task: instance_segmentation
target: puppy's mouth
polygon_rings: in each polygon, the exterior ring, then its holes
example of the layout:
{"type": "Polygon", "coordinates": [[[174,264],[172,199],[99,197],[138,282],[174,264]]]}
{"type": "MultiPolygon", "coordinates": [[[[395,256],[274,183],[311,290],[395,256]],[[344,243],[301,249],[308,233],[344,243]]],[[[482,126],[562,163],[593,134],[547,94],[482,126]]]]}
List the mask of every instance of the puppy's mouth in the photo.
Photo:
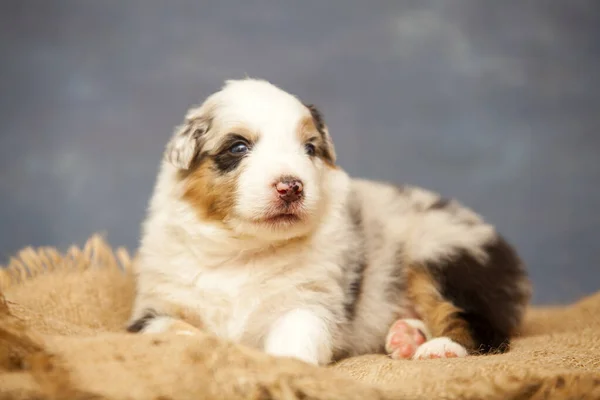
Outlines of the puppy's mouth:
{"type": "Polygon", "coordinates": [[[299,204],[297,205],[278,205],[270,209],[254,221],[257,223],[275,226],[287,226],[301,222],[306,218],[306,210],[299,204]]]}
{"type": "Polygon", "coordinates": [[[270,215],[261,219],[260,222],[268,224],[281,225],[288,225],[296,223],[301,221],[302,219],[300,216],[294,213],[279,213],[281,214],[270,215]]]}

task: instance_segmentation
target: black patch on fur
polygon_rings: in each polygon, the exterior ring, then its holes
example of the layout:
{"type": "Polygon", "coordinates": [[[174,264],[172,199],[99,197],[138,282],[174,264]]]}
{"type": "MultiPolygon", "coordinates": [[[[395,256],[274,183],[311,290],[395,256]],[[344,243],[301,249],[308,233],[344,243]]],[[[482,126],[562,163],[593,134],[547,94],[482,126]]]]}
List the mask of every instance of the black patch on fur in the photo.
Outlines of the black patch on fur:
{"type": "Polygon", "coordinates": [[[359,260],[355,260],[355,262],[352,268],[356,273],[356,277],[350,284],[348,290],[348,296],[347,300],[344,305],[345,309],[346,316],[348,320],[353,320],[356,314],[356,309],[359,301],[362,294],[362,289],[364,277],[364,273],[367,267],[366,262],[362,256],[359,260]]]}
{"type": "Polygon", "coordinates": [[[316,155],[326,161],[330,164],[334,164],[334,160],[330,150],[329,147],[326,142],[322,141],[318,147],[317,145],[317,151],[316,155]]]}
{"type": "Polygon", "coordinates": [[[144,329],[149,323],[152,319],[156,318],[157,314],[155,310],[149,309],[148,308],[142,316],[132,323],[127,327],[127,331],[131,333],[138,333],[144,329]]]}
{"type": "Polygon", "coordinates": [[[323,117],[321,113],[316,107],[316,106],[312,104],[311,104],[306,105],[306,106],[310,112],[313,119],[315,125],[318,131],[324,140],[326,138],[325,125],[325,123],[323,117]]]}
{"type": "Polygon", "coordinates": [[[354,191],[350,191],[348,195],[348,209],[350,218],[354,228],[359,231],[363,231],[363,217],[361,205],[358,198],[356,193],[354,191]]]}
{"type": "Polygon", "coordinates": [[[213,157],[216,166],[219,171],[223,173],[227,173],[232,171],[236,169],[239,165],[244,157],[242,155],[231,153],[228,150],[217,155],[213,157]]]}
{"type": "Polygon", "coordinates": [[[441,263],[429,263],[427,267],[439,284],[442,296],[461,309],[460,317],[467,321],[476,344],[476,351],[483,353],[507,351],[509,344],[509,337],[519,322],[519,310],[529,299],[529,294],[521,289],[523,281],[527,279],[522,263],[511,246],[500,235],[496,240],[483,247],[489,258],[486,263],[482,263],[464,250],[448,261],[441,263]]]}
{"type": "Polygon", "coordinates": [[[427,211],[434,210],[441,210],[446,208],[450,205],[451,201],[452,200],[444,198],[440,198],[428,207],[427,211]]]}
{"type": "MultiPolygon", "coordinates": [[[[347,292],[347,297],[344,305],[346,317],[349,321],[353,320],[356,314],[356,309],[362,295],[364,277],[367,267],[366,256],[364,248],[354,249],[354,252],[348,253],[346,264],[346,269],[348,273],[355,272],[355,277],[349,284],[347,292]]],[[[354,232],[360,236],[364,235],[363,217],[360,203],[355,192],[351,191],[348,198],[348,211],[354,232]]]]}
{"type": "Polygon", "coordinates": [[[398,298],[398,293],[406,293],[406,279],[405,274],[406,272],[404,258],[404,245],[399,245],[395,252],[394,257],[396,266],[391,273],[390,277],[386,290],[388,291],[387,296],[391,301],[398,298]]]}
{"type": "Polygon", "coordinates": [[[241,142],[247,145],[249,150],[251,146],[247,139],[240,135],[234,134],[229,134],[220,146],[217,154],[213,156],[213,159],[216,167],[220,172],[225,173],[231,172],[237,168],[247,153],[242,153],[242,154],[230,152],[230,147],[237,143],[241,142]]]}

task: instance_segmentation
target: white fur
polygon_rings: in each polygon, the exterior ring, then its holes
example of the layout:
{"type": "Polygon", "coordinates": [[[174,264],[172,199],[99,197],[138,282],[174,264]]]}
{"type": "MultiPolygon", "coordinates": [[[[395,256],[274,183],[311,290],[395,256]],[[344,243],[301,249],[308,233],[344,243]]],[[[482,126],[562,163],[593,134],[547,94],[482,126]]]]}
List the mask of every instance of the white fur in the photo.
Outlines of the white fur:
{"type": "Polygon", "coordinates": [[[273,325],[265,341],[264,347],[267,352],[273,355],[282,356],[289,356],[298,358],[312,364],[326,364],[331,360],[332,354],[332,342],[328,327],[327,319],[322,316],[328,314],[327,310],[323,310],[319,313],[312,310],[302,309],[295,309],[288,312],[278,319],[273,325]]]}
{"type": "MultiPolygon", "coordinates": [[[[423,213],[418,209],[436,202],[438,195],[416,188],[407,188],[402,193],[392,186],[361,180],[352,180],[340,169],[327,167],[320,159],[309,159],[296,133],[298,122],[310,113],[298,99],[264,81],[246,80],[230,82],[199,107],[189,111],[185,124],[176,131],[165,155],[144,225],[139,255],[138,295],[131,320],[139,318],[148,307],[167,313],[166,303],[183,306],[200,316],[205,330],[240,343],[263,349],[273,354],[294,356],[308,362],[326,364],[338,353],[359,354],[378,351],[384,344],[389,327],[397,318],[410,317],[407,300],[398,292],[391,297],[384,291],[398,266],[398,247],[406,249],[405,256],[416,262],[441,259],[461,247],[482,258],[480,246],[495,236],[494,230],[469,211],[461,209],[452,214],[437,212],[423,213]],[[203,151],[212,151],[224,135],[242,126],[260,138],[241,165],[235,193],[235,203],[231,215],[219,222],[200,219],[194,207],[182,198],[184,184],[178,176],[178,169],[188,169],[197,145],[184,136],[192,130],[210,126],[202,140],[203,151]],[[255,222],[271,210],[274,197],[272,183],[284,174],[297,177],[304,182],[303,221],[283,229],[255,222]],[[348,269],[349,255],[364,253],[367,269],[363,280],[361,299],[351,320],[347,318],[344,308],[350,282],[357,273],[348,269]],[[349,200],[356,202],[362,213],[364,232],[357,232],[348,213],[349,200]],[[454,223],[456,218],[469,219],[477,223],[469,225],[454,223]]],[[[433,351],[434,340],[419,352],[433,351]]],[[[151,331],[161,331],[161,323],[154,322],[151,331]]]]}
{"type": "Polygon", "coordinates": [[[451,353],[457,357],[464,357],[468,355],[467,350],[459,344],[446,337],[438,337],[424,343],[418,348],[413,357],[413,359],[428,359],[433,357],[440,358],[447,358],[446,353],[451,353]]]}
{"type": "Polygon", "coordinates": [[[402,320],[410,326],[420,331],[424,336],[426,341],[431,339],[432,336],[429,330],[422,320],[414,319],[404,319],[402,320]]]}
{"type": "Polygon", "coordinates": [[[174,321],[171,317],[162,316],[153,319],[143,330],[144,333],[160,333],[168,331],[172,325],[174,321]]]}

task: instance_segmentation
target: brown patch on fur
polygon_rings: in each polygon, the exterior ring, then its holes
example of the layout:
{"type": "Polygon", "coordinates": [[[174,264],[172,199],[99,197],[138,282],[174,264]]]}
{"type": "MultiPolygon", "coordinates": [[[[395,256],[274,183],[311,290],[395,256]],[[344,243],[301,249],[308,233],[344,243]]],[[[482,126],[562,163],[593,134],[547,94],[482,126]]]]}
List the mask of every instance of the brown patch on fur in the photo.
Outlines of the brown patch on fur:
{"type": "Polygon", "coordinates": [[[431,332],[434,337],[438,337],[445,336],[465,347],[470,352],[475,351],[475,343],[469,329],[468,323],[459,316],[462,310],[455,306],[450,302],[443,298],[437,283],[433,277],[423,268],[411,266],[407,270],[406,285],[407,295],[408,298],[414,306],[417,312],[431,332]]]}
{"type": "Polygon", "coordinates": [[[324,125],[320,125],[313,116],[305,116],[300,122],[296,130],[299,139],[301,143],[312,143],[316,149],[316,156],[323,160],[326,166],[332,168],[337,169],[330,145],[327,140],[327,134],[324,129],[324,125]]]}
{"type": "Polygon", "coordinates": [[[235,203],[235,193],[236,189],[237,173],[222,175],[217,172],[212,159],[208,157],[204,157],[199,164],[188,176],[184,178],[184,184],[185,188],[183,196],[183,200],[188,202],[197,211],[199,218],[204,220],[221,221],[230,214],[235,203]]]}
{"type": "Polygon", "coordinates": [[[478,259],[464,249],[457,249],[451,256],[435,261],[428,261],[420,265],[430,273],[442,297],[461,310],[460,317],[467,322],[473,338],[477,344],[477,352],[488,353],[506,352],[510,346],[510,337],[520,324],[524,307],[530,295],[528,280],[522,264],[514,250],[501,236],[498,236],[479,248],[487,255],[485,260],[478,259]]]}
{"type": "Polygon", "coordinates": [[[317,282],[308,282],[299,286],[299,288],[308,291],[316,293],[331,293],[331,291],[327,286],[317,282]]]}
{"type": "Polygon", "coordinates": [[[297,130],[297,134],[299,139],[301,143],[307,142],[314,137],[320,137],[321,135],[318,130],[312,117],[307,116],[302,119],[298,125],[297,130]]]}

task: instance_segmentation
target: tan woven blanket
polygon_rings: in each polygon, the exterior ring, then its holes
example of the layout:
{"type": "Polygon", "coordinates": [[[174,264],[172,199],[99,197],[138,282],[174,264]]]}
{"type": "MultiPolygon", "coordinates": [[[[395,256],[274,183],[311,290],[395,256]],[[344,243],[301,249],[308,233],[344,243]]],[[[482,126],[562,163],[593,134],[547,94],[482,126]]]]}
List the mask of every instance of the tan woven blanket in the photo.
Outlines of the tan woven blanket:
{"type": "Polygon", "coordinates": [[[514,339],[511,351],[502,355],[416,361],[393,361],[380,354],[349,359],[327,368],[314,367],[289,359],[277,359],[253,350],[217,339],[211,336],[137,335],[125,333],[124,328],[134,294],[132,263],[127,252],[121,249],[114,251],[98,237],[92,237],[82,249],[72,248],[64,255],[51,248],[25,249],[14,257],[0,275],[0,399],[356,399],[600,399],[600,293],[565,307],[530,309],[520,337],[514,339]]]}

